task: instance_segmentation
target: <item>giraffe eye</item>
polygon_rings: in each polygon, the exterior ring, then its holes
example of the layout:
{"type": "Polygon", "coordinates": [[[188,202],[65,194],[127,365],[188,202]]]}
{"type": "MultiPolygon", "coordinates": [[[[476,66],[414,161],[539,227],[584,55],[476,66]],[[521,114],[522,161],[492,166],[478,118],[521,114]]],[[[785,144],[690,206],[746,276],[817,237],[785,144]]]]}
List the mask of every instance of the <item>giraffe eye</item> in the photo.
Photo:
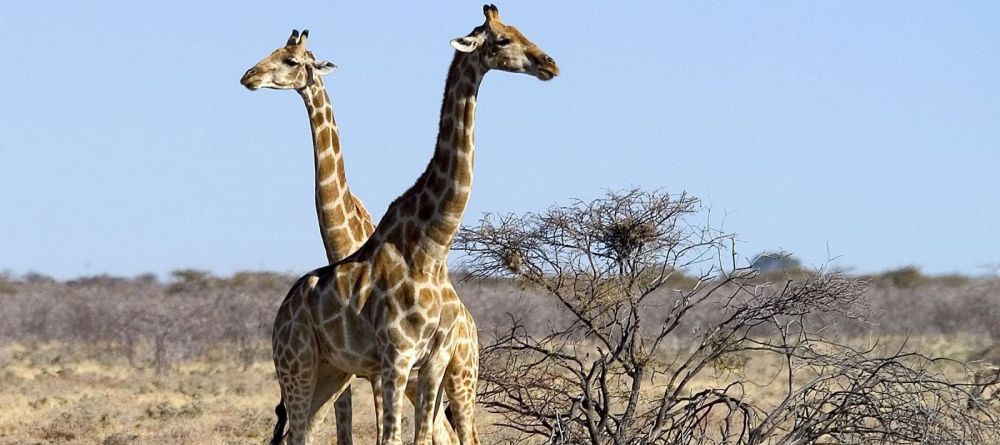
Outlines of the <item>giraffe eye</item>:
{"type": "Polygon", "coordinates": [[[294,67],[298,65],[299,65],[299,61],[297,59],[293,58],[287,58],[283,60],[284,64],[290,67],[294,67]]]}
{"type": "Polygon", "coordinates": [[[504,38],[500,38],[495,41],[497,46],[506,46],[510,44],[512,40],[504,38]]]}

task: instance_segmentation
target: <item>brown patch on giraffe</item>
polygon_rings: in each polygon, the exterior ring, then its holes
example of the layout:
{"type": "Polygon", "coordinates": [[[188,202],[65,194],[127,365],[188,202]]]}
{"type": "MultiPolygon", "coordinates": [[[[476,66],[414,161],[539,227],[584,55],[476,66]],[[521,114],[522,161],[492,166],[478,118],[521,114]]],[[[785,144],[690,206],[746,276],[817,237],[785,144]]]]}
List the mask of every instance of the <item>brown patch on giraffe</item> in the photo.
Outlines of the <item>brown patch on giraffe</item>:
{"type": "Polygon", "coordinates": [[[361,224],[358,218],[356,217],[350,219],[349,225],[351,233],[353,239],[362,239],[363,236],[361,224]]]}
{"type": "Polygon", "coordinates": [[[440,165],[442,168],[442,172],[445,176],[449,176],[453,170],[457,162],[456,158],[453,154],[449,154],[440,165]]]}
{"type": "Polygon", "coordinates": [[[421,333],[421,334],[424,338],[428,338],[432,336],[436,330],[433,324],[426,324],[423,329],[421,333]]]}
{"type": "Polygon", "coordinates": [[[335,124],[328,118],[331,126],[327,128],[331,135],[330,137],[331,145],[335,153],[338,153],[340,148],[340,143],[339,134],[336,130],[335,124]]]}
{"type": "Polygon", "coordinates": [[[452,133],[454,129],[454,120],[450,117],[444,117],[441,121],[439,127],[439,133],[447,135],[452,133]]]}
{"type": "Polygon", "coordinates": [[[338,203],[332,211],[326,212],[330,217],[330,219],[333,224],[338,226],[344,223],[345,219],[345,210],[342,205],[338,203]]]}
{"type": "Polygon", "coordinates": [[[415,213],[416,207],[416,200],[414,196],[410,196],[403,199],[399,208],[399,213],[395,216],[404,215],[411,215],[415,213]]]}
{"type": "Polygon", "coordinates": [[[432,177],[432,181],[430,181],[426,190],[429,190],[433,195],[439,196],[446,190],[448,181],[445,177],[435,172],[432,177]]]}
{"type": "Polygon", "coordinates": [[[445,203],[442,209],[442,213],[454,216],[459,216],[464,212],[465,208],[465,202],[462,200],[450,200],[445,203]]]}
{"type": "Polygon", "coordinates": [[[321,208],[328,203],[335,202],[340,199],[341,193],[340,184],[335,181],[320,186],[319,195],[321,202],[317,204],[320,206],[321,212],[326,212],[321,208]]]}
{"type": "Polygon", "coordinates": [[[410,313],[400,323],[407,335],[412,338],[418,337],[421,326],[422,327],[426,324],[423,316],[419,313],[410,313]]]}
{"type": "MultiPolygon", "coordinates": [[[[390,327],[387,334],[391,342],[396,344],[409,346],[413,344],[401,329],[396,327],[390,327]]],[[[404,384],[400,386],[405,385],[405,379],[404,384]]]]}
{"type": "Polygon", "coordinates": [[[413,309],[416,303],[416,298],[414,286],[410,281],[405,281],[399,288],[395,294],[396,300],[404,311],[408,311],[413,309]]]}
{"type": "MultiPolygon", "coordinates": [[[[388,264],[384,272],[386,282],[392,283],[396,283],[402,280],[404,276],[404,271],[402,267],[395,264],[388,264]]],[[[412,283],[410,286],[412,287],[412,283]]]]}
{"type": "Polygon", "coordinates": [[[412,307],[417,304],[417,296],[412,294],[414,292],[405,292],[401,291],[396,293],[396,301],[399,302],[399,307],[401,310],[408,311],[414,308],[412,307]]]}
{"type": "Polygon", "coordinates": [[[435,260],[432,256],[427,253],[426,251],[421,249],[422,250],[417,251],[413,257],[413,268],[422,271],[429,270],[435,260]]]}
{"type": "Polygon", "coordinates": [[[327,121],[334,123],[334,119],[333,114],[332,107],[328,106],[324,108],[324,114],[327,121]]]}
{"type": "Polygon", "coordinates": [[[344,166],[344,162],[342,157],[338,157],[336,163],[339,182],[346,183],[346,176],[344,166]]]}
{"type": "Polygon", "coordinates": [[[318,93],[314,95],[312,100],[312,104],[315,109],[319,109],[322,108],[325,102],[323,96],[323,94],[319,93],[318,93]]]}
{"type": "Polygon", "coordinates": [[[406,240],[415,240],[419,239],[420,231],[418,225],[412,222],[408,221],[403,223],[401,231],[401,237],[406,240]]]}
{"type": "Polygon", "coordinates": [[[427,194],[422,194],[420,197],[420,202],[417,217],[422,221],[426,221],[430,220],[434,213],[436,206],[432,199],[427,194]]]}
{"type": "Polygon", "coordinates": [[[332,175],[335,167],[333,162],[329,159],[326,159],[319,162],[317,166],[317,179],[321,181],[325,180],[332,175]]]}
{"type": "Polygon", "coordinates": [[[435,301],[435,295],[429,288],[424,288],[420,290],[418,297],[418,301],[421,306],[426,307],[431,306],[435,301]]]}
{"type": "Polygon", "coordinates": [[[310,122],[312,127],[316,129],[322,128],[322,126],[326,123],[320,111],[316,111],[310,115],[310,122]]]}
{"type": "MultiPolygon", "coordinates": [[[[325,147],[329,146],[330,142],[330,134],[329,129],[324,128],[319,131],[317,135],[317,139],[316,144],[321,147],[325,147]]],[[[315,125],[320,125],[320,122],[316,122],[315,125]]]]}

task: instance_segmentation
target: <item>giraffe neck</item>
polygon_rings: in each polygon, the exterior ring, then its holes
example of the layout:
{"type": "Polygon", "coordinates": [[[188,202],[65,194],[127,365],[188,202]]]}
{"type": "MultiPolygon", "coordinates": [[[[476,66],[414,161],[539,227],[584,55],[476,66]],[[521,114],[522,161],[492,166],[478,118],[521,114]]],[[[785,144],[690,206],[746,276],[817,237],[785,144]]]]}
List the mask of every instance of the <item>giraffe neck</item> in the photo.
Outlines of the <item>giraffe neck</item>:
{"type": "Polygon", "coordinates": [[[333,114],[332,106],[321,78],[316,76],[310,86],[297,90],[303,99],[310,118],[314,149],[316,205],[321,235],[328,260],[332,262],[342,259],[359,248],[373,231],[370,215],[350,191],[346,179],[338,129],[333,114]]]}
{"type": "Polygon", "coordinates": [[[404,252],[412,253],[422,251],[432,259],[442,262],[446,260],[454,236],[458,229],[470,195],[473,176],[474,156],[474,125],[477,94],[486,70],[480,66],[478,53],[467,54],[457,51],[448,72],[439,125],[439,131],[434,154],[424,172],[414,185],[392,203],[375,233],[381,233],[380,242],[394,244],[404,252]]]}

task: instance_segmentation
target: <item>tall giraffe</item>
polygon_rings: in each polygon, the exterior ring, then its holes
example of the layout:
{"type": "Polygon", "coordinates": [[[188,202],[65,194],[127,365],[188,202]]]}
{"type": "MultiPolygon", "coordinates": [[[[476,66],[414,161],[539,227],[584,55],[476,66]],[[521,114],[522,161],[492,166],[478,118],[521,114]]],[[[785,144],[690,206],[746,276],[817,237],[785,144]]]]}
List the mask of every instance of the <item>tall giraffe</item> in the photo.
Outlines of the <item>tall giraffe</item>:
{"type": "MultiPolygon", "coordinates": [[[[452,401],[459,438],[463,444],[478,443],[471,418],[476,388],[460,385],[458,377],[475,372],[474,367],[452,361],[462,307],[448,277],[447,255],[468,201],[473,174],[474,120],[478,89],[486,72],[493,69],[532,75],[546,81],[559,74],[555,62],[514,28],[501,22],[497,8],[489,4],[483,8],[487,20],[468,35],[451,41],[456,52],[448,73],[436,147],[428,167],[415,184],[389,206],[385,216],[363,247],[343,260],[304,275],[293,286],[276,315],[272,343],[277,374],[288,416],[288,443],[295,445],[306,443],[316,411],[331,397],[342,392],[353,374],[381,380],[384,405],[382,444],[400,445],[402,394],[411,370],[419,363],[415,408],[415,445],[431,443],[430,433],[442,381],[452,401]]],[[[284,428],[279,414],[278,435],[284,428]]]]}
{"type": "MultiPolygon", "coordinates": [[[[321,234],[328,259],[332,263],[342,259],[359,248],[374,230],[370,215],[361,202],[348,188],[340,146],[340,140],[330,101],[321,77],[335,70],[333,63],[317,60],[311,52],[306,50],[308,29],[300,33],[294,29],[287,42],[248,70],[240,82],[250,90],[264,88],[296,90],[303,99],[310,119],[314,150],[316,189],[316,202],[321,234]]],[[[463,325],[462,336],[457,343],[458,354],[454,354],[452,360],[478,364],[478,339],[475,325],[471,315],[463,305],[459,322],[463,325]]],[[[338,399],[335,407],[336,413],[338,444],[348,445],[352,444],[352,427],[351,392],[347,389],[338,399]]],[[[451,427],[440,417],[434,426],[434,443],[443,445],[452,443],[457,439],[451,427]]],[[[375,390],[377,417],[381,417],[379,391],[375,390]]],[[[477,374],[459,378],[476,379],[477,374]]],[[[475,385],[475,381],[464,384],[475,385]]]]}

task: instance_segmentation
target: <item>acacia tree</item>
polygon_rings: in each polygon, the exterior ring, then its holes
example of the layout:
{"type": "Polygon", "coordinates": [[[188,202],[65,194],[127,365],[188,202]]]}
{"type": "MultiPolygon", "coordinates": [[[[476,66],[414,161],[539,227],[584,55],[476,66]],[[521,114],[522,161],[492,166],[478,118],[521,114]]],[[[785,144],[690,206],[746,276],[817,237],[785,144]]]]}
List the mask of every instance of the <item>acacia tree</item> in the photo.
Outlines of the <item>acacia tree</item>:
{"type": "Polygon", "coordinates": [[[967,388],[943,378],[945,363],[906,350],[856,349],[832,340],[825,334],[832,320],[857,318],[866,283],[824,269],[781,284],[762,283],[751,267],[738,267],[731,236],[698,222],[700,205],[694,197],[635,189],[520,216],[484,217],[477,226],[462,228],[454,248],[465,253],[468,277],[507,278],[557,301],[560,311],[549,326],[527,326],[512,316],[509,329],[498,331],[483,349],[482,400],[486,408],[503,416],[501,426],[513,431],[513,443],[590,444],[683,444],[932,443],[981,444],[996,440],[996,421],[966,410],[967,388]],[[783,386],[784,395],[776,400],[755,399],[747,389],[762,383],[741,372],[748,361],[764,355],[778,357],[783,365],[769,379],[783,386]],[[732,376],[723,384],[706,384],[706,376],[732,376]]]}

